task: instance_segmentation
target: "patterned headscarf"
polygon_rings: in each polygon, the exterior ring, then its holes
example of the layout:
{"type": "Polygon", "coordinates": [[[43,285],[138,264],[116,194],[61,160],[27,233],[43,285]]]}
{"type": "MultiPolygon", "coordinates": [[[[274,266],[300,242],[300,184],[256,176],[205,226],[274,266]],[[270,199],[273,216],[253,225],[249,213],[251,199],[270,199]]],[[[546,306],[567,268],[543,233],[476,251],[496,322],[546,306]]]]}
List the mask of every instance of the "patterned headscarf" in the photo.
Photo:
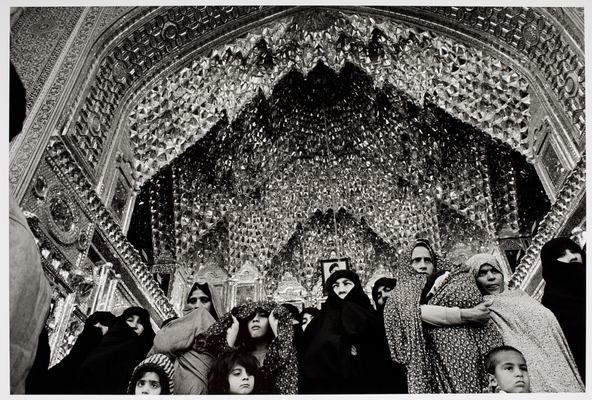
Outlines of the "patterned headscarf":
{"type": "Polygon", "coordinates": [[[141,362],[134,370],[128,388],[128,394],[135,394],[135,387],[137,383],[143,376],[147,372],[154,372],[159,376],[162,389],[161,394],[174,394],[173,380],[174,376],[174,366],[166,355],[162,354],[153,354],[141,362]]]}
{"type": "Polygon", "coordinates": [[[226,337],[227,330],[231,327],[233,321],[232,316],[236,317],[241,323],[245,323],[259,309],[271,314],[273,313],[278,320],[277,335],[273,340],[265,357],[264,364],[261,368],[261,373],[271,388],[272,394],[297,394],[298,388],[296,351],[292,344],[294,335],[290,312],[284,307],[270,301],[261,301],[257,302],[250,302],[234,307],[230,312],[225,314],[198,339],[195,346],[200,351],[206,351],[216,356],[230,349],[226,337]]]}
{"type": "MultiPolygon", "coordinates": [[[[434,294],[431,301],[438,299],[434,304],[445,305],[447,299],[466,296],[456,296],[457,290],[462,291],[468,288],[461,283],[457,283],[457,278],[463,274],[464,269],[438,256],[426,241],[421,240],[414,243],[401,257],[401,263],[398,268],[398,276],[397,283],[385,305],[384,314],[385,328],[392,358],[395,361],[406,366],[409,393],[422,393],[447,392],[452,390],[443,383],[447,380],[439,376],[442,371],[442,367],[432,365],[438,358],[433,349],[428,349],[421,316],[420,304],[422,292],[428,280],[428,275],[415,272],[411,264],[411,256],[414,249],[418,246],[422,246],[428,249],[432,255],[434,264],[434,274],[443,271],[450,271],[450,278],[445,279],[452,285],[442,285],[434,294]]],[[[459,338],[472,337],[476,335],[472,331],[465,334],[459,333],[459,338]]],[[[454,336],[457,329],[450,331],[450,335],[454,336]]],[[[475,296],[480,296],[475,285],[475,296]]],[[[478,358],[473,356],[473,362],[477,362],[478,358]]]]}
{"type": "Polygon", "coordinates": [[[503,275],[503,290],[505,291],[507,288],[507,280],[503,270],[500,265],[496,257],[490,254],[480,253],[482,254],[477,254],[468,259],[465,263],[466,269],[470,271],[475,278],[476,279],[478,275],[479,271],[482,266],[486,264],[490,265],[503,275]]]}
{"type": "Polygon", "coordinates": [[[411,262],[411,256],[415,248],[419,246],[427,248],[432,256],[434,267],[434,274],[439,268],[451,270],[452,265],[440,259],[426,240],[420,239],[413,243],[411,247],[402,254],[400,263],[397,269],[398,275],[397,284],[385,304],[384,315],[385,329],[393,361],[407,366],[408,375],[409,393],[430,393],[429,378],[425,376],[415,375],[417,371],[429,372],[429,368],[421,319],[420,302],[421,295],[429,275],[419,273],[413,269],[411,262]]]}

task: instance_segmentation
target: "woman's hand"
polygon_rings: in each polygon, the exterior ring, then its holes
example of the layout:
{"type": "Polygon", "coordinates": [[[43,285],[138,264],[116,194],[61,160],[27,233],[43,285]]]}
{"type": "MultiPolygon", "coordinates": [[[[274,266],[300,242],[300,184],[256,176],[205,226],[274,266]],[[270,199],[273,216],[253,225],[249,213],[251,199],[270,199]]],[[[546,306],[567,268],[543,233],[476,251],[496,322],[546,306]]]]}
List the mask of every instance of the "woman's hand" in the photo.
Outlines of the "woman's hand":
{"type": "Polygon", "coordinates": [[[278,322],[279,322],[277,317],[275,316],[275,312],[271,312],[269,316],[269,324],[271,328],[274,335],[275,336],[277,337],[277,332],[278,322]]]}
{"type": "Polygon", "coordinates": [[[483,302],[472,308],[466,309],[460,309],[461,317],[461,324],[475,324],[481,326],[485,326],[489,323],[490,315],[489,306],[493,305],[493,299],[488,300],[483,302]]]}
{"type": "Polygon", "coordinates": [[[231,326],[230,327],[227,331],[227,340],[228,344],[230,347],[234,347],[239,331],[240,324],[236,317],[233,315],[231,315],[233,321],[231,326]]]}

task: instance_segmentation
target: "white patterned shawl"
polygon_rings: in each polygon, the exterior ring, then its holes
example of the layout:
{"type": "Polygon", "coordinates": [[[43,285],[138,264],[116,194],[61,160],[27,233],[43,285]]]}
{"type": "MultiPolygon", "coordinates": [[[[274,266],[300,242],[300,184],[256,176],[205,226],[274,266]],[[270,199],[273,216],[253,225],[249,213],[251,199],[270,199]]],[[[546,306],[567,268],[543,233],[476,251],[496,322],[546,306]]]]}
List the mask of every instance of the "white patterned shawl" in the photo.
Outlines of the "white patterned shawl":
{"type": "MultiPolygon", "coordinates": [[[[505,289],[502,293],[494,295],[485,295],[484,300],[493,299],[493,303],[490,307],[492,319],[501,333],[505,345],[509,345],[521,351],[526,360],[530,378],[531,392],[546,392],[551,393],[574,392],[583,392],[585,389],[572,355],[560,326],[552,312],[522,290],[511,290],[505,289]]],[[[493,255],[480,254],[473,257],[465,263],[476,278],[481,265],[488,264],[502,272],[497,261],[493,255]]]]}

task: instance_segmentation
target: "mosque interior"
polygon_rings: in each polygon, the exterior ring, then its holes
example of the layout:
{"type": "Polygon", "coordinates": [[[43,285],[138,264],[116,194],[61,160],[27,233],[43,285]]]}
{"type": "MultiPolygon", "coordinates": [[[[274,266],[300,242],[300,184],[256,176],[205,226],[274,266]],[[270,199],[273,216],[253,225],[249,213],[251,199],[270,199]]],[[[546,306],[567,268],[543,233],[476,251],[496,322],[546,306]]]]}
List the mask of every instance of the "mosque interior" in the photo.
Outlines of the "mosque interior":
{"type": "Polygon", "coordinates": [[[326,261],[341,260],[359,275],[367,292],[379,277],[396,275],[399,258],[415,237],[427,238],[440,254],[459,264],[478,251],[497,255],[512,285],[539,299],[544,289],[539,256],[542,245],[555,236],[568,236],[585,246],[585,73],[583,8],[468,7],[308,6],[146,6],[142,7],[21,7],[11,9],[10,57],[27,90],[27,115],[21,134],[10,142],[9,184],[37,239],[45,272],[52,285],[52,304],[48,321],[52,365],[61,359],[72,345],[86,317],[96,310],[119,310],[137,304],[150,311],[155,326],[181,312],[187,285],[196,280],[209,280],[219,289],[227,310],[243,301],[268,299],[301,307],[322,304],[326,261]]]}

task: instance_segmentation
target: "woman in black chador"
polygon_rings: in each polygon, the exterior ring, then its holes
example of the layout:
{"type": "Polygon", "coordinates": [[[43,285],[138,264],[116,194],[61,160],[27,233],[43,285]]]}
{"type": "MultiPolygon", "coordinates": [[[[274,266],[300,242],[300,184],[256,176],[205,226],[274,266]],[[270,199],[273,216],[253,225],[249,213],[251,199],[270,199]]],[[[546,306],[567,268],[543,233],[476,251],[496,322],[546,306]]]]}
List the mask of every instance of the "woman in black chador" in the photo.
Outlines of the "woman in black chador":
{"type": "Polygon", "coordinates": [[[551,240],[544,245],[541,251],[542,274],[545,281],[545,288],[541,303],[554,313],[562,329],[572,353],[581,376],[585,383],[586,335],[586,268],[585,253],[572,239],[560,237],[551,240]]]}
{"type": "Polygon", "coordinates": [[[77,373],[77,393],[90,394],[126,394],[129,382],[135,367],[145,358],[152,345],[155,334],[150,323],[150,317],[148,311],[139,307],[132,307],[125,310],[122,315],[118,317],[112,328],[106,333],[101,342],[82,364],[77,373]]]}
{"type": "Polygon", "coordinates": [[[86,321],[83,329],[69,353],[56,365],[47,371],[46,380],[49,384],[45,385],[45,394],[72,394],[76,393],[75,389],[76,373],[79,367],[99,344],[108,330],[114,325],[116,318],[112,313],[104,311],[98,311],[89,316],[86,321]]]}
{"type": "Polygon", "coordinates": [[[406,393],[406,378],[404,369],[390,360],[390,354],[382,319],[372,306],[368,297],[364,292],[357,274],[348,270],[339,270],[331,274],[326,284],[328,296],[319,313],[308,326],[304,333],[303,353],[299,370],[299,393],[314,394],[343,394],[406,393]]]}

